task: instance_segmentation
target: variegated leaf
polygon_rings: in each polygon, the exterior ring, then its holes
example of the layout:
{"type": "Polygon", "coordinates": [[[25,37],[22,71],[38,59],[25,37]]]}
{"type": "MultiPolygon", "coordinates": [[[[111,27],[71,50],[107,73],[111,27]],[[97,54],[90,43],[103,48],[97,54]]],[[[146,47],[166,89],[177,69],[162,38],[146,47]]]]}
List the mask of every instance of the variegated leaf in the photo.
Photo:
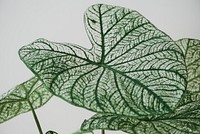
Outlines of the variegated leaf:
{"type": "Polygon", "coordinates": [[[52,96],[52,95],[46,88],[42,83],[41,81],[40,81],[35,77],[21,84],[16,86],[15,88],[11,90],[7,93],[3,94],[0,98],[0,123],[2,123],[18,115],[32,110],[33,109],[31,108],[36,109],[44,105],[52,96]]]}
{"type": "Polygon", "coordinates": [[[140,117],[146,115],[154,115],[161,114],[173,111],[182,94],[185,89],[186,83],[186,70],[184,64],[184,57],[181,50],[171,38],[158,29],[139,13],[135,11],[121,7],[100,4],[89,7],[85,14],[85,26],[90,40],[93,46],[92,49],[86,49],[76,45],[65,43],[56,43],[43,39],[39,39],[30,44],[20,49],[19,53],[22,60],[45,85],[57,96],[74,105],[82,107],[97,112],[140,117]]]}
{"type": "Polygon", "coordinates": [[[135,134],[199,134],[200,132],[200,102],[193,102],[186,105],[184,105],[180,107],[173,113],[167,114],[160,116],[156,116],[149,118],[139,120],[132,117],[117,115],[101,114],[97,114],[88,120],[87,121],[86,119],[82,125],[81,129],[86,131],[87,130],[105,129],[108,130],[120,130],[128,133],[135,134]]]}
{"type": "Polygon", "coordinates": [[[183,52],[185,59],[185,64],[187,71],[187,76],[188,74],[187,81],[187,85],[185,93],[183,96],[182,100],[181,100],[179,105],[194,101],[199,101],[200,99],[200,40],[185,38],[186,39],[181,39],[177,41],[177,43],[181,48],[183,52]]]}

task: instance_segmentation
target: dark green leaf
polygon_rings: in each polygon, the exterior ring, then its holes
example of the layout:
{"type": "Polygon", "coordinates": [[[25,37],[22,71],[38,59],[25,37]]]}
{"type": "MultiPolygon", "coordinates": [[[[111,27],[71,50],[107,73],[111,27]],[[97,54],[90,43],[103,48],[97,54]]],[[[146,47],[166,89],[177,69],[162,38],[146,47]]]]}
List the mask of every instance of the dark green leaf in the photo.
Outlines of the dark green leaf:
{"type": "Polygon", "coordinates": [[[105,129],[112,130],[121,130],[125,132],[136,134],[199,134],[200,132],[200,102],[193,102],[186,105],[180,107],[174,112],[176,113],[167,114],[160,116],[151,117],[151,118],[144,120],[138,120],[132,117],[123,116],[117,115],[101,114],[97,114],[88,120],[85,121],[82,125],[82,129],[85,130],[105,129]]]}
{"type": "Polygon", "coordinates": [[[117,114],[129,116],[135,116],[140,117],[143,115],[152,115],[161,114],[172,111],[181,97],[186,85],[186,74],[183,55],[180,48],[166,34],[159,30],[140,14],[135,11],[120,7],[99,4],[91,6],[85,13],[85,24],[88,35],[93,47],[89,50],[72,44],[51,42],[44,39],[39,39],[27,46],[20,49],[19,53],[21,58],[27,66],[33,71],[55,95],[60,97],[70,103],[96,112],[117,114]]]}
{"type": "Polygon", "coordinates": [[[0,98],[0,123],[2,123],[18,115],[32,110],[30,104],[35,109],[40,107],[46,103],[52,96],[52,95],[36,77],[33,78],[17,86],[13,89],[8,92],[9,93],[3,94],[0,98]]]}
{"type": "Polygon", "coordinates": [[[59,133],[49,130],[51,131],[46,132],[46,134],[57,134],[59,133]]]}
{"type": "Polygon", "coordinates": [[[181,47],[184,54],[185,60],[185,65],[187,69],[187,76],[188,74],[187,81],[187,89],[182,99],[180,104],[184,104],[192,101],[196,101],[200,100],[200,40],[191,39],[187,39],[181,39],[177,41],[177,44],[181,47]]]}

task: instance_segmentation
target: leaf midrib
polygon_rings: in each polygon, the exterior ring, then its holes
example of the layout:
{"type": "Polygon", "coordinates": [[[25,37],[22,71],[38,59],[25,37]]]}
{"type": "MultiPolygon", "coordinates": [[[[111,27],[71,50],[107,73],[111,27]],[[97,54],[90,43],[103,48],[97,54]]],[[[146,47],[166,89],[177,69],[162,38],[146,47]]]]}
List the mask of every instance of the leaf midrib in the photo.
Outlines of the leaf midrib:
{"type": "Polygon", "coordinates": [[[0,105],[2,105],[12,103],[16,103],[23,102],[27,102],[27,99],[25,98],[23,99],[15,99],[4,102],[1,102],[0,105]]]}
{"type": "Polygon", "coordinates": [[[105,42],[103,32],[104,34],[103,27],[102,17],[101,10],[101,6],[103,5],[100,5],[99,8],[99,15],[100,25],[100,29],[101,39],[102,47],[101,45],[102,50],[101,53],[102,51],[101,56],[101,61],[99,62],[103,63],[105,59],[105,42]]]}

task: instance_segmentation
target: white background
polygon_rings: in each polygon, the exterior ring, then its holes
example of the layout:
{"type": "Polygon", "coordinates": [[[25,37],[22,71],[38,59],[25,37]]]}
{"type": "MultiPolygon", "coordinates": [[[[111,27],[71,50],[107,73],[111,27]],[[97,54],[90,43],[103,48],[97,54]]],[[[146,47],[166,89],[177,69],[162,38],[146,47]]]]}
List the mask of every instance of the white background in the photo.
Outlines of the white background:
{"type": "MultiPolygon", "coordinates": [[[[14,86],[27,80],[33,75],[20,60],[17,53],[19,48],[30,43],[36,39],[41,37],[56,42],[66,42],[78,44],[87,48],[91,47],[90,43],[85,32],[83,21],[83,14],[86,9],[93,4],[102,3],[122,6],[136,10],[142,14],[160,29],[169,35],[175,40],[185,37],[200,39],[200,0],[146,0],[31,0],[0,0],[0,94],[2,94],[14,86]]],[[[40,120],[44,132],[50,129],[56,131],[60,134],[69,134],[79,129],[79,127],[84,119],[88,118],[94,113],[71,105],[66,103],[60,99],[54,97],[44,106],[36,111],[40,120]]],[[[0,125],[0,134],[37,134],[38,132],[31,112],[29,112],[16,117],[0,125]]],[[[117,132],[106,132],[109,133],[115,133],[117,132]]],[[[100,133],[97,130],[96,133],[100,133]]]]}

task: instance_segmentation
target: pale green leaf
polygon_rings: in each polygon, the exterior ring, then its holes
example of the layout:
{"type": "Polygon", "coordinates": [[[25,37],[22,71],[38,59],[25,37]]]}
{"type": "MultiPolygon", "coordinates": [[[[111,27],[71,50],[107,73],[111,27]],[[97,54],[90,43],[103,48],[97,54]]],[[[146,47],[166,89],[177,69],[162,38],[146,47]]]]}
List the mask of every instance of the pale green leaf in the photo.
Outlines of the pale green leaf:
{"type": "Polygon", "coordinates": [[[177,44],[181,47],[184,54],[185,60],[185,64],[187,71],[187,76],[188,74],[187,81],[187,89],[182,99],[181,104],[184,104],[192,101],[196,101],[200,100],[200,40],[190,39],[184,38],[186,39],[181,39],[177,41],[177,44]]]}
{"type": "Polygon", "coordinates": [[[171,38],[158,29],[139,13],[133,10],[114,6],[98,4],[89,7],[85,14],[85,26],[90,40],[93,46],[91,49],[86,49],[79,46],[66,43],[56,43],[43,39],[39,39],[27,46],[20,49],[19,53],[22,60],[45,85],[57,96],[74,105],[82,107],[96,112],[117,114],[129,116],[137,116],[162,114],[168,112],[173,111],[182,94],[185,89],[186,83],[186,73],[184,63],[184,58],[181,50],[171,38]]]}
{"type": "Polygon", "coordinates": [[[38,108],[44,105],[52,96],[52,95],[44,86],[41,81],[40,81],[35,77],[31,79],[19,85],[18,85],[7,93],[6,93],[1,96],[0,97],[0,123],[2,123],[18,115],[26,112],[31,111],[31,107],[34,109],[38,108]]]}
{"type": "Polygon", "coordinates": [[[186,105],[180,107],[174,112],[176,113],[167,114],[160,116],[156,116],[149,118],[141,120],[138,120],[132,117],[123,116],[119,115],[99,114],[94,115],[93,117],[88,120],[87,120],[83,123],[81,128],[84,130],[94,130],[98,129],[117,130],[121,130],[128,133],[135,134],[199,134],[200,132],[200,102],[193,102],[186,105]]]}

